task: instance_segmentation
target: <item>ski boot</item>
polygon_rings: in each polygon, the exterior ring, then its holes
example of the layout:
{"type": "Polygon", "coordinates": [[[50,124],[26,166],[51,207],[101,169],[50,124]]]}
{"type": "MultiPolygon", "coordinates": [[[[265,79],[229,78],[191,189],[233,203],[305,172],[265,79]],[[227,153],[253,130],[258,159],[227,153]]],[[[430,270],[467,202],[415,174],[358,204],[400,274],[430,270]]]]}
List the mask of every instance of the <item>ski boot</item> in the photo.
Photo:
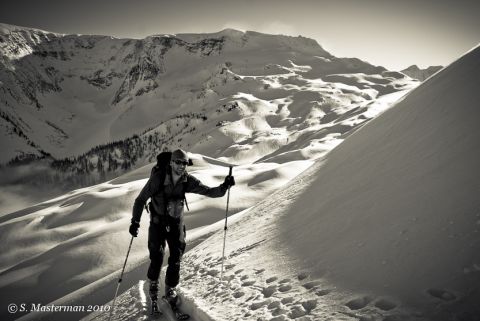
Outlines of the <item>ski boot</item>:
{"type": "Polygon", "coordinates": [[[165,298],[170,305],[172,306],[176,306],[178,298],[177,292],[175,288],[167,285],[165,287],[165,298]]]}
{"type": "Polygon", "coordinates": [[[151,301],[151,314],[154,315],[160,315],[161,313],[158,306],[158,281],[154,281],[150,280],[149,292],[151,301]]]}
{"type": "Polygon", "coordinates": [[[177,305],[178,301],[178,296],[175,288],[169,287],[167,284],[165,288],[166,290],[166,294],[163,298],[168,304],[174,313],[177,320],[186,320],[190,318],[191,317],[187,314],[180,311],[177,305]]]}

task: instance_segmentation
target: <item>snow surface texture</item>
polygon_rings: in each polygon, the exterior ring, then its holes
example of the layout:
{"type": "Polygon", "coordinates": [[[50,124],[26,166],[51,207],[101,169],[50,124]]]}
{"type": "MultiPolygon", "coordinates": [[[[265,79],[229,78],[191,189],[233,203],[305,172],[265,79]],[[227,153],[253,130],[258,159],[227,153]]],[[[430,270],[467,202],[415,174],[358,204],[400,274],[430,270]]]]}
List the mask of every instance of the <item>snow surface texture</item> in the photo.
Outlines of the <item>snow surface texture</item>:
{"type": "MultiPolygon", "coordinates": [[[[480,272],[480,182],[477,168],[480,161],[480,131],[478,125],[478,91],[476,87],[480,80],[480,47],[477,47],[417,88],[394,107],[363,127],[331,152],[282,188],[247,211],[228,228],[225,273],[222,284],[219,279],[224,231],[219,231],[187,253],[183,265],[181,288],[184,308],[199,320],[478,320],[480,316],[479,300],[480,272]]],[[[123,296],[120,309],[127,310],[140,294],[135,287],[123,296]]],[[[121,319],[147,308],[139,307],[117,317],[121,319]]]]}
{"type": "MultiPolygon", "coordinates": [[[[225,199],[208,199],[188,195],[191,211],[187,216],[189,247],[195,249],[185,255],[181,289],[184,309],[200,320],[416,320],[478,320],[480,258],[479,253],[479,140],[478,118],[479,48],[475,49],[425,82],[393,108],[352,134],[355,129],[383,111],[402,94],[397,89],[410,89],[413,83],[398,73],[385,72],[360,62],[323,56],[312,58],[312,52],[321,52],[306,39],[278,38],[229,30],[221,33],[233,40],[226,48],[241,47],[245,36],[254,43],[272,43],[270,54],[279,61],[266,69],[263,61],[249,61],[239,67],[226,70],[227,85],[217,90],[227,92],[225,104],[218,103],[209,115],[222,114],[226,123],[209,132],[206,124],[196,137],[194,150],[219,159],[195,155],[198,166],[191,171],[208,185],[220,184],[226,172],[224,160],[244,163],[233,171],[238,183],[232,190],[230,227],[228,231],[224,283],[219,285],[225,199]],[[292,44],[301,45],[308,54],[297,60],[272,54],[292,44]],[[220,142],[219,152],[211,141],[220,142]],[[310,159],[321,157],[313,165],[310,159]]],[[[69,304],[102,304],[111,300],[129,240],[127,232],[133,200],[148,177],[151,164],[107,183],[74,191],[52,200],[0,217],[1,247],[0,287],[2,291],[1,307],[13,302],[69,304]]],[[[116,320],[147,319],[144,278],[147,264],[145,216],[140,236],[135,240],[123,284],[116,320]]],[[[57,313],[28,314],[24,319],[64,320],[67,316],[57,313]]],[[[212,100],[195,98],[181,107],[188,111],[200,101],[221,101],[215,93],[212,100]]],[[[178,59],[177,78],[193,67],[178,59]]],[[[176,122],[152,127],[152,131],[171,131],[176,122]]],[[[200,35],[177,35],[182,42],[205,38],[200,35]]],[[[79,40],[85,50],[89,50],[96,37],[79,40]]],[[[28,57],[28,47],[19,52],[8,59],[28,57]]],[[[188,87],[210,75],[196,77],[194,72],[188,87]]],[[[125,128],[136,124],[124,114],[125,128]]],[[[179,102],[197,95],[179,95],[179,102]]],[[[13,317],[2,310],[1,320],[13,317]]],[[[106,319],[105,313],[87,318],[106,319]]],[[[167,92],[177,93],[172,85],[167,92]]]]}
{"type": "MultiPolygon", "coordinates": [[[[74,191],[52,200],[0,217],[0,229],[3,241],[0,245],[0,289],[10,295],[0,297],[0,307],[13,302],[30,302],[45,304],[52,302],[96,304],[108,302],[113,294],[118,276],[116,272],[123,264],[130,237],[128,230],[133,202],[146,181],[151,169],[149,165],[106,183],[74,191]]],[[[314,163],[310,159],[282,164],[266,163],[243,165],[235,168],[236,186],[237,195],[230,202],[230,214],[239,213],[257,203],[314,163]]],[[[210,199],[194,194],[187,194],[190,211],[186,213],[187,237],[189,247],[203,239],[210,233],[221,228],[221,224],[211,225],[225,217],[225,198],[210,199]]],[[[121,287],[128,287],[145,276],[148,258],[147,241],[149,215],[144,212],[139,237],[134,240],[125,279],[121,287]]],[[[220,161],[194,154],[193,158],[196,166],[191,169],[192,174],[207,185],[216,186],[222,182],[229,169],[220,161]]],[[[58,314],[43,314],[43,318],[62,320],[66,316],[58,314]]],[[[2,320],[11,317],[5,310],[0,312],[2,320]]],[[[32,319],[38,319],[41,315],[33,315],[32,319]]]]}

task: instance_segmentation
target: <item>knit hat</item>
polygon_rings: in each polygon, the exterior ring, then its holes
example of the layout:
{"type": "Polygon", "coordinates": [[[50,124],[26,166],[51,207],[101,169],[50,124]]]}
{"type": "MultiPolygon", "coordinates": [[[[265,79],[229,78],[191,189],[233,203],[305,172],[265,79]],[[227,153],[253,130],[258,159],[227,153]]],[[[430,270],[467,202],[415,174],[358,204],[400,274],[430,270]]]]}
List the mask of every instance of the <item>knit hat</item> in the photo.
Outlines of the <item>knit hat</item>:
{"type": "Polygon", "coordinates": [[[183,160],[188,161],[188,157],[187,153],[183,150],[182,149],[178,149],[172,152],[171,160],[183,160]]]}

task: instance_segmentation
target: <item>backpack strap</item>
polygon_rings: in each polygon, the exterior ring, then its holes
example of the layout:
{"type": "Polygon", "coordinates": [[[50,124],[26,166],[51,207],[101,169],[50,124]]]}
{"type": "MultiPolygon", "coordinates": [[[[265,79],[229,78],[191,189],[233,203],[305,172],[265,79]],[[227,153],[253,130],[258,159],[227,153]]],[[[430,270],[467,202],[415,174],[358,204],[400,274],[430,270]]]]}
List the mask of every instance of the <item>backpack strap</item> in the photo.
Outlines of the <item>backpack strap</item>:
{"type": "MultiPolygon", "coordinates": [[[[184,182],[182,183],[183,187],[183,197],[187,210],[189,211],[188,203],[186,197],[185,192],[187,185],[188,182],[184,182]]],[[[170,175],[172,185],[174,185],[173,182],[173,175],[170,175]]],[[[187,176],[188,179],[188,174],[186,174],[187,176]]]]}
{"type": "MultiPolygon", "coordinates": [[[[160,190],[159,193],[162,192],[163,194],[164,190],[163,188],[166,175],[166,168],[162,169],[164,170],[160,169],[161,173],[160,171],[161,192],[160,190]]],[[[152,201],[151,197],[149,202],[145,204],[145,208],[148,214],[149,212],[150,214],[150,209],[149,211],[152,201]]],[[[151,176],[159,169],[158,165],[156,165],[152,168],[151,175],[151,176]]]]}
{"type": "MultiPolygon", "coordinates": [[[[189,208],[185,193],[185,192],[183,194],[184,201],[187,209],[188,212],[189,210],[189,208]]],[[[182,189],[185,191],[186,190],[187,182],[184,182],[183,185],[184,188],[182,189]]]]}

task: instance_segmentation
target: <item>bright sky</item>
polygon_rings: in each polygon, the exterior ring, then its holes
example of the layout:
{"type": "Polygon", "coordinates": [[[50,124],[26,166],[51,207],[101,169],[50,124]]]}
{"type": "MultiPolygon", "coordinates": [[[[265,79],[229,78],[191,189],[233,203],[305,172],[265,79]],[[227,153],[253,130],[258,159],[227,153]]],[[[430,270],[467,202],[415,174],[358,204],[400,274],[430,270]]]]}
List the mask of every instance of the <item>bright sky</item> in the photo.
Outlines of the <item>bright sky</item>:
{"type": "Polygon", "coordinates": [[[2,9],[0,13],[0,22],[31,27],[62,33],[111,35],[116,37],[141,38],[154,34],[216,32],[226,28],[255,31],[275,34],[300,35],[314,39],[326,50],[338,57],[356,57],[376,65],[381,65],[393,70],[403,69],[415,63],[421,67],[448,64],[480,42],[480,1],[463,0],[328,0],[85,0],[2,0],[2,9]]]}

